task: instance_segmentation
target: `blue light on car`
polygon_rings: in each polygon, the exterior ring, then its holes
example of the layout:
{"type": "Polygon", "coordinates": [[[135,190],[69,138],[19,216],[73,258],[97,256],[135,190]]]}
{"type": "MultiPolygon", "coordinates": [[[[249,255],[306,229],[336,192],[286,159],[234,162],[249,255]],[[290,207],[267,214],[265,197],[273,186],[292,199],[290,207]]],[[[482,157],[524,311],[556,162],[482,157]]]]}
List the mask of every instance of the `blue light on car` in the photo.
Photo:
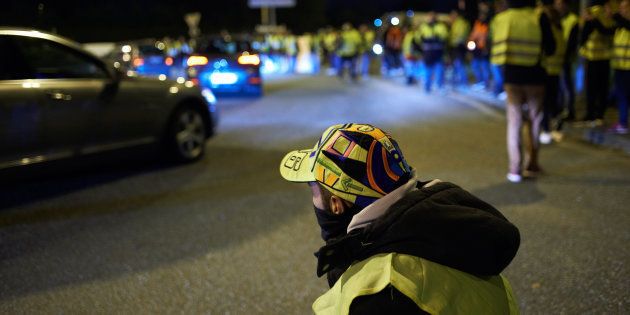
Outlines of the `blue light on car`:
{"type": "Polygon", "coordinates": [[[238,81],[238,77],[235,73],[227,72],[213,72],[210,76],[210,83],[213,85],[234,84],[238,81]]]}
{"type": "Polygon", "coordinates": [[[202,95],[209,104],[214,104],[218,101],[217,100],[215,96],[212,92],[212,91],[206,88],[205,88],[203,89],[202,90],[202,95]]]}

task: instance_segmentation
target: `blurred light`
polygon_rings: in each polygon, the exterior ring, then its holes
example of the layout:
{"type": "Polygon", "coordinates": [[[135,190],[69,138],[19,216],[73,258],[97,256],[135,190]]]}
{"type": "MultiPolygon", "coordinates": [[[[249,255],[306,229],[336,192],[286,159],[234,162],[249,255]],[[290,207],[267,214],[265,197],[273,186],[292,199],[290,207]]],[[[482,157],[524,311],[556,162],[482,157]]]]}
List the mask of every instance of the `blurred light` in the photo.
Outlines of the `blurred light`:
{"type": "Polygon", "coordinates": [[[379,27],[382,26],[383,23],[381,19],[378,18],[374,20],[374,25],[375,27],[379,27]]]}
{"type": "Polygon", "coordinates": [[[129,62],[131,60],[131,56],[127,53],[125,53],[122,58],[124,62],[129,62]]]}
{"type": "Polygon", "coordinates": [[[178,83],[182,84],[186,81],[184,77],[179,77],[176,79],[177,83],[178,83]]]}
{"type": "Polygon", "coordinates": [[[220,61],[220,65],[224,67],[227,67],[228,65],[228,63],[226,59],[221,59],[220,61]]]}
{"type": "Polygon", "coordinates": [[[172,94],[175,94],[179,92],[179,89],[176,87],[174,86],[169,88],[169,92],[172,94]]]}
{"type": "Polygon", "coordinates": [[[161,81],[165,81],[166,79],[166,75],[162,74],[161,73],[158,77],[159,80],[161,81]]]}
{"type": "Polygon", "coordinates": [[[196,66],[205,65],[209,62],[208,61],[207,57],[203,56],[193,56],[195,55],[191,56],[187,59],[187,64],[189,67],[196,66]]]}
{"type": "Polygon", "coordinates": [[[130,53],[131,51],[131,46],[129,45],[124,45],[123,47],[122,45],[121,51],[124,53],[130,53]]]}
{"type": "Polygon", "coordinates": [[[136,72],[131,70],[128,70],[126,74],[128,75],[126,76],[132,77],[136,76],[136,72]]]}
{"type": "Polygon", "coordinates": [[[248,80],[249,83],[251,84],[258,85],[262,83],[262,79],[259,77],[250,77],[248,80]]]}
{"type": "Polygon", "coordinates": [[[475,49],[476,47],[476,45],[474,41],[469,41],[467,44],[467,49],[471,51],[475,49]]]}
{"type": "Polygon", "coordinates": [[[144,60],[141,58],[136,58],[135,60],[134,58],[133,64],[136,68],[137,67],[144,65],[144,60]]]}
{"type": "Polygon", "coordinates": [[[394,17],[392,18],[391,19],[391,24],[394,25],[394,26],[399,24],[400,22],[399,18],[395,17],[394,17]]]}
{"type": "Polygon", "coordinates": [[[217,100],[215,96],[212,92],[211,90],[204,88],[202,91],[202,95],[206,100],[208,103],[212,104],[216,103],[217,100]]]}
{"type": "Polygon", "coordinates": [[[255,54],[253,55],[245,54],[245,53],[239,57],[238,58],[238,63],[240,64],[247,65],[245,64],[254,65],[258,65],[260,64],[260,60],[259,56],[255,54]]]}
{"type": "Polygon", "coordinates": [[[185,81],[185,84],[184,85],[189,88],[191,88],[195,85],[193,81],[185,81]]]}
{"type": "Polygon", "coordinates": [[[25,88],[38,88],[40,87],[40,83],[29,80],[29,81],[22,83],[22,87],[25,88]]]}
{"type": "Polygon", "coordinates": [[[372,48],[372,50],[374,53],[374,54],[378,55],[382,54],[383,50],[383,47],[379,44],[374,44],[372,48]]]}
{"type": "Polygon", "coordinates": [[[165,58],[165,63],[168,67],[169,66],[173,65],[173,59],[172,57],[169,57],[165,58]]]}
{"type": "Polygon", "coordinates": [[[164,50],[165,48],[165,44],[162,42],[158,41],[157,43],[156,41],[155,47],[160,50],[164,50]]]}
{"type": "Polygon", "coordinates": [[[408,10],[406,13],[407,17],[413,17],[415,14],[413,10],[408,10]]]}
{"type": "Polygon", "coordinates": [[[114,62],[114,67],[116,68],[120,68],[121,64],[118,62],[114,62]]]}
{"type": "Polygon", "coordinates": [[[210,80],[211,84],[215,85],[224,84],[233,84],[237,82],[238,78],[236,74],[232,73],[213,72],[210,76],[210,80]]]}

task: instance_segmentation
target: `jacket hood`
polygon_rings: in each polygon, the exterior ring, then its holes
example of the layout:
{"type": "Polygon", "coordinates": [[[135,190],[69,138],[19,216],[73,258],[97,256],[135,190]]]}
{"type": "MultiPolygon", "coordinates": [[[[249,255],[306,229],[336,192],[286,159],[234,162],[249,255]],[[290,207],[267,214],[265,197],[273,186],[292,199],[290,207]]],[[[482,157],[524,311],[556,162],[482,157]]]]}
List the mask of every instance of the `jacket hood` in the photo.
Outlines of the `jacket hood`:
{"type": "Polygon", "coordinates": [[[511,223],[495,208],[452,183],[441,182],[431,186],[412,191],[389,208],[386,213],[364,229],[354,231],[338,239],[332,240],[318,252],[318,276],[337,269],[345,270],[352,262],[362,260],[377,254],[393,252],[421,257],[443,265],[476,275],[483,276],[497,275],[506,268],[515,256],[520,244],[520,235],[518,229],[511,223]]]}

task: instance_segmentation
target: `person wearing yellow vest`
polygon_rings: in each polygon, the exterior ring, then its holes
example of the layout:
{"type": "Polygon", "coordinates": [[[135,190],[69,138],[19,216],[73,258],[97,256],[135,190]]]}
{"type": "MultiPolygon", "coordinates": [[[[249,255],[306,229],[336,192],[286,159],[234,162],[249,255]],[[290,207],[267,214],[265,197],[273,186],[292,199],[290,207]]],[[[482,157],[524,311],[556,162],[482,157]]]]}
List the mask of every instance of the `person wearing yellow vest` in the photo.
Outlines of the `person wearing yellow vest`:
{"type": "Polygon", "coordinates": [[[609,91],[610,61],[612,50],[612,42],[614,31],[614,23],[611,17],[610,4],[607,0],[592,0],[589,7],[583,13],[584,25],[582,29],[580,42],[581,46],[579,52],[582,57],[586,60],[585,69],[587,113],[583,118],[583,122],[591,126],[600,126],[603,122],[603,116],[607,107],[609,91]]]}
{"type": "Polygon", "coordinates": [[[416,83],[421,71],[422,56],[421,41],[421,35],[419,27],[417,24],[412,24],[404,35],[402,45],[402,49],[404,60],[404,65],[407,85],[411,85],[416,83]]]}
{"type": "Polygon", "coordinates": [[[537,15],[534,8],[535,0],[507,0],[508,9],[498,14],[493,23],[492,34],[491,63],[504,66],[504,85],[507,95],[507,142],[509,163],[507,177],[510,182],[517,183],[521,181],[523,176],[528,177],[536,177],[541,171],[538,160],[540,125],[542,118],[542,106],[546,76],[545,70],[541,66],[543,55],[548,56],[553,55],[555,51],[555,43],[549,20],[545,14],[537,15]],[[524,124],[528,127],[525,153],[521,151],[521,130],[524,124]],[[523,110],[527,110],[527,119],[523,117],[523,110]]]}
{"type": "Polygon", "coordinates": [[[338,71],[337,74],[340,78],[343,78],[344,70],[347,64],[349,64],[349,71],[352,80],[356,81],[358,77],[357,74],[357,60],[361,49],[362,41],[361,35],[359,33],[349,22],[342,25],[342,30],[336,52],[340,58],[338,71]]]}
{"type": "Polygon", "coordinates": [[[470,24],[457,10],[453,10],[450,14],[449,18],[451,23],[450,28],[449,48],[453,72],[453,86],[467,85],[468,81],[466,70],[465,60],[467,49],[466,45],[470,30],[470,24]]]}
{"type": "Polygon", "coordinates": [[[372,59],[372,49],[374,42],[375,38],[375,34],[373,30],[369,28],[366,24],[362,24],[359,28],[359,32],[361,36],[361,46],[360,75],[365,79],[369,78],[369,71],[372,59]]]}
{"type": "Polygon", "coordinates": [[[570,0],[555,0],[554,7],[560,13],[563,36],[564,41],[566,44],[565,54],[563,64],[563,69],[561,74],[563,94],[561,93],[562,99],[561,103],[566,109],[566,114],[561,124],[565,121],[574,121],[576,117],[575,110],[575,93],[574,70],[574,66],[577,60],[577,56],[579,28],[579,19],[577,15],[570,11],[569,4],[570,0]],[[564,97],[566,94],[566,100],[564,97]]]}
{"type": "Polygon", "coordinates": [[[619,134],[628,134],[628,106],[630,102],[630,0],[622,0],[619,6],[619,13],[613,16],[616,23],[617,28],[615,32],[613,43],[613,47],[612,66],[614,70],[615,89],[619,112],[619,117],[617,122],[608,129],[611,132],[619,134]]]}
{"type": "Polygon", "coordinates": [[[486,4],[482,5],[480,3],[480,8],[478,17],[475,21],[471,32],[468,39],[468,48],[472,53],[471,67],[475,78],[475,83],[474,88],[478,89],[490,87],[490,75],[489,52],[488,37],[489,39],[489,9],[486,4]]]}
{"type": "Polygon", "coordinates": [[[433,81],[435,81],[439,90],[443,87],[444,75],[444,54],[449,34],[447,26],[437,20],[437,16],[435,12],[429,12],[427,15],[427,21],[420,26],[420,34],[422,54],[425,68],[424,88],[427,93],[431,91],[433,81]]]}
{"type": "Polygon", "coordinates": [[[545,14],[550,22],[556,48],[554,54],[549,56],[545,56],[542,60],[542,64],[545,69],[547,75],[545,87],[545,96],[543,102],[543,117],[539,139],[540,143],[545,144],[549,144],[553,141],[561,141],[563,137],[561,130],[561,123],[556,119],[561,111],[560,100],[560,78],[566,50],[566,43],[564,39],[560,15],[553,5],[553,0],[543,0],[537,11],[540,14],[545,14]]]}
{"type": "Polygon", "coordinates": [[[288,181],[308,184],[311,189],[314,210],[325,244],[317,253],[317,276],[327,275],[330,289],[312,304],[314,314],[481,314],[514,315],[519,313],[518,306],[508,280],[501,273],[513,259],[520,244],[519,230],[495,208],[454,184],[437,180],[420,181],[414,169],[408,165],[398,144],[388,133],[373,125],[348,123],[330,126],[322,135],[312,149],[290,151],[282,160],[279,167],[281,176],[288,181]]]}

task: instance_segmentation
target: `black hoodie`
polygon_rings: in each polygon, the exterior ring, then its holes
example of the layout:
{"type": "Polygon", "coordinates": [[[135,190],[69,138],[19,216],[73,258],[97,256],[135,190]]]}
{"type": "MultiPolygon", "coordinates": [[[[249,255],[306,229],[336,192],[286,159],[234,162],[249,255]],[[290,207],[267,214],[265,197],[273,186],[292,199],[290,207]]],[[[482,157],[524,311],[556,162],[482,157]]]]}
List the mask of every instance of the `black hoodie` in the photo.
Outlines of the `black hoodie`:
{"type": "Polygon", "coordinates": [[[394,252],[416,256],[475,275],[482,276],[497,275],[507,267],[516,254],[520,243],[520,235],[518,229],[511,223],[495,208],[452,183],[441,182],[429,187],[423,187],[425,183],[418,183],[418,190],[411,192],[389,208],[384,215],[367,227],[330,241],[316,253],[318,260],[317,275],[321,276],[326,272],[331,287],[348,267],[355,261],[360,261],[377,254],[394,252]]]}

